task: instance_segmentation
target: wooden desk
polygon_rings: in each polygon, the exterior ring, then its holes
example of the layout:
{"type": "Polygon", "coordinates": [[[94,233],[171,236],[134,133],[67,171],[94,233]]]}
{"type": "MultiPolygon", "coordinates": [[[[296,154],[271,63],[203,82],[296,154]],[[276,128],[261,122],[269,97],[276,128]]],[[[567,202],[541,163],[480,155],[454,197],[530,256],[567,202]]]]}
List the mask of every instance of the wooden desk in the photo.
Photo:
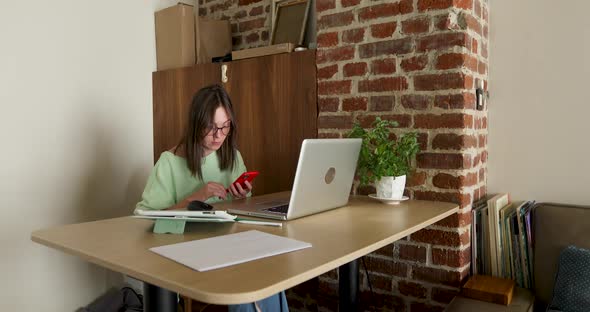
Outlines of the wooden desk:
{"type": "MultiPolygon", "coordinates": [[[[234,223],[195,223],[188,225],[184,235],[152,234],[153,221],[126,217],[63,226],[32,232],[33,241],[80,257],[88,261],[168,290],[204,302],[218,304],[234,304],[250,302],[264,298],[294,286],[345,264],[354,263],[356,259],[417,231],[457,212],[458,205],[450,203],[410,200],[395,206],[385,205],[364,196],[353,196],[347,206],[322,213],[290,221],[284,222],[282,228],[234,223]],[[314,247],[206,272],[198,272],[149,251],[148,248],[244,231],[254,229],[311,243],[314,247]]],[[[358,267],[352,269],[358,274],[358,267]]]]}

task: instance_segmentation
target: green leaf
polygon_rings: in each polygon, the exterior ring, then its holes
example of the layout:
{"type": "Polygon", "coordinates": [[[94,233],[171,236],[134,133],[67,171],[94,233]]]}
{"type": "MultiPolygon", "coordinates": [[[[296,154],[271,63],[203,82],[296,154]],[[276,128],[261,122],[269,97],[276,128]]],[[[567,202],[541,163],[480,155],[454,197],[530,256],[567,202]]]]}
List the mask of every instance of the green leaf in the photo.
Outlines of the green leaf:
{"type": "Polygon", "coordinates": [[[383,120],[377,116],[370,129],[365,129],[361,127],[359,123],[354,123],[352,129],[347,136],[353,138],[361,138],[363,141],[361,147],[357,169],[357,174],[359,177],[361,185],[366,185],[374,182],[384,176],[397,176],[409,174],[412,161],[420,150],[420,146],[417,140],[418,134],[414,131],[398,135],[396,141],[390,139],[391,128],[399,127],[397,121],[387,120],[383,120]]]}

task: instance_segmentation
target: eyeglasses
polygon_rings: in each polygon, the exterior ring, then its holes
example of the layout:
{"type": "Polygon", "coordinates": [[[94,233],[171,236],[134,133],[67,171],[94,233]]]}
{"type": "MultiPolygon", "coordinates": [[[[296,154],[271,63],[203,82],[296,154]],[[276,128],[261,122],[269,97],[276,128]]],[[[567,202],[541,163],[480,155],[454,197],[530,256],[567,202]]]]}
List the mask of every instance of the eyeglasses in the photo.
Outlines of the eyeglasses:
{"type": "Polygon", "coordinates": [[[223,136],[227,136],[229,134],[231,127],[231,123],[222,127],[218,127],[215,125],[210,125],[207,129],[207,135],[210,136],[215,136],[219,130],[223,136]]]}

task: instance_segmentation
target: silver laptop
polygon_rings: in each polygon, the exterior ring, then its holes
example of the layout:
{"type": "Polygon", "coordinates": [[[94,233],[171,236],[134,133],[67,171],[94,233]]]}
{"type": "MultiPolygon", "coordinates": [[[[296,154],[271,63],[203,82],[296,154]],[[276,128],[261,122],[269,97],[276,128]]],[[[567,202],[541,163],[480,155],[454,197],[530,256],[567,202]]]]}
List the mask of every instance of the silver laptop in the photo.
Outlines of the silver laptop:
{"type": "Polygon", "coordinates": [[[302,144],[292,191],[289,198],[287,194],[284,199],[274,199],[270,201],[260,201],[255,197],[247,199],[244,206],[228,210],[229,213],[282,220],[289,220],[347,205],[351,188],[353,181],[362,140],[358,139],[305,139],[302,144]]]}

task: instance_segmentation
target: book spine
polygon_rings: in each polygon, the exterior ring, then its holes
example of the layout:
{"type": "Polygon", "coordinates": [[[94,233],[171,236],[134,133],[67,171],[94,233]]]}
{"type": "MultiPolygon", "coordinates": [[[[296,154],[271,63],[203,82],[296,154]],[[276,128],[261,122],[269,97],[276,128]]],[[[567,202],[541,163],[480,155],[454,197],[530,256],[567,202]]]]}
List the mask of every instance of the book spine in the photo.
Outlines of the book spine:
{"type": "Polygon", "coordinates": [[[532,284],[530,283],[531,279],[532,272],[530,269],[530,265],[529,254],[527,244],[526,221],[525,217],[527,209],[529,208],[531,203],[527,201],[526,205],[521,206],[518,222],[519,222],[518,227],[520,243],[520,252],[522,256],[522,264],[524,284],[524,288],[531,288],[532,284]]]}
{"type": "Polygon", "coordinates": [[[484,234],[482,230],[482,215],[483,211],[479,210],[476,215],[476,220],[477,220],[476,224],[477,240],[477,271],[483,274],[488,274],[485,270],[484,259],[484,247],[483,240],[484,234]]]}
{"type": "Polygon", "coordinates": [[[534,201],[529,207],[529,209],[524,213],[525,227],[526,236],[527,252],[528,258],[527,269],[529,273],[529,284],[530,286],[534,285],[534,281],[533,266],[534,261],[533,244],[534,244],[533,237],[532,225],[531,220],[534,207],[534,201]]]}
{"type": "Polygon", "coordinates": [[[482,249],[484,256],[483,258],[484,262],[484,271],[486,275],[492,275],[491,250],[490,235],[491,237],[489,226],[489,208],[485,208],[482,212],[482,224],[483,244],[482,249]]]}
{"type": "MultiPolygon", "coordinates": [[[[509,249],[509,254],[510,262],[509,264],[512,271],[511,274],[511,279],[516,280],[516,269],[514,265],[515,254],[514,249],[513,247],[514,243],[513,239],[511,239],[509,244],[507,247],[508,251],[509,249]]],[[[508,224],[508,232],[511,237],[514,230],[512,224],[512,218],[510,218],[508,224]]]]}
{"type": "Polygon", "coordinates": [[[519,233],[517,221],[518,217],[513,220],[514,233],[513,231],[514,243],[513,247],[515,255],[514,264],[516,268],[516,281],[518,285],[518,286],[523,287],[524,285],[523,270],[521,263],[521,259],[523,255],[521,254],[521,250],[519,246],[519,233]]]}
{"type": "Polygon", "coordinates": [[[493,276],[498,276],[497,253],[496,234],[497,222],[495,217],[496,213],[495,205],[493,201],[489,204],[488,213],[489,229],[489,243],[490,241],[489,247],[491,274],[493,276]]]}
{"type": "Polygon", "coordinates": [[[471,235],[471,274],[475,276],[478,272],[477,241],[478,236],[477,227],[477,210],[472,210],[472,214],[471,235]]]}

